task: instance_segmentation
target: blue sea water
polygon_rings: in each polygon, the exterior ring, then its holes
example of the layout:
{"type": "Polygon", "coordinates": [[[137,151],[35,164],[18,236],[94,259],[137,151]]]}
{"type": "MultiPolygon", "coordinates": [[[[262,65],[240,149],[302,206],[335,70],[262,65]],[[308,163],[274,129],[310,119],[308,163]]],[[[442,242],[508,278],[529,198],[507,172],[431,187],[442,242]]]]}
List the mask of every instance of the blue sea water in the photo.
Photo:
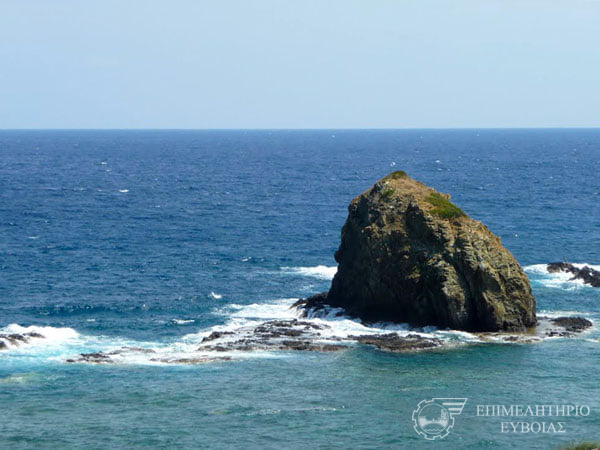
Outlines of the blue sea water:
{"type": "Polygon", "coordinates": [[[541,264],[559,260],[600,265],[600,130],[457,130],[345,131],[0,131],[0,333],[38,331],[47,338],[0,351],[0,448],[434,448],[554,448],[575,440],[599,438],[600,430],[600,388],[597,382],[600,342],[596,328],[573,339],[549,339],[537,344],[472,344],[439,351],[397,355],[358,345],[337,353],[265,352],[244,355],[231,361],[200,364],[159,364],[142,355],[111,365],[72,364],[65,362],[78,354],[130,346],[148,347],[165,354],[185,354],[214,328],[279,317],[296,298],[327,290],[335,267],[334,256],[349,201],[386,174],[400,169],[443,192],[451,192],[453,201],[500,236],[530,275],[540,315],[578,314],[597,322],[600,317],[600,291],[544,272],[541,264]],[[501,433],[501,418],[477,416],[476,405],[559,404],[589,405],[591,413],[585,417],[565,417],[565,434],[501,433]],[[448,437],[429,442],[413,430],[412,414],[420,401],[438,397],[469,398],[448,437]]]}

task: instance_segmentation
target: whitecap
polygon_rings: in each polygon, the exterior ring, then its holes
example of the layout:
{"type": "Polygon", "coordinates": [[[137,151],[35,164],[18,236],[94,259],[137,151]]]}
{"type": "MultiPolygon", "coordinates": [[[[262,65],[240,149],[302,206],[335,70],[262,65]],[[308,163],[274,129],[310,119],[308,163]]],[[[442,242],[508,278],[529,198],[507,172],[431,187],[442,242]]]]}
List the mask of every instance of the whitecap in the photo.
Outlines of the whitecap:
{"type": "Polygon", "coordinates": [[[18,324],[10,324],[0,329],[0,335],[23,335],[27,338],[24,340],[16,340],[0,337],[0,341],[9,349],[26,348],[37,346],[55,346],[70,342],[79,337],[79,335],[74,329],[65,327],[35,326],[24,327],[18,324]]]}
{"type": "Polygon", "coordinates": [[[203,332],[203,337],[214,331],[231,331],[254,326],[270,320],[284,320],[299,319],[303,321],[308,321],[324,327],[319,331],[323,339],[335,339],[368,334],[384,334],[395,332],[401,335],[417,334],[423,337],[437,337],[435,327],[428,327],[422,330],[412,329],[405,323],[381,322],[369,325],[365,324],[358,320],[344,315],[344,309],[327,307],[303,318],[301,311],[290,306],[298,299],[288,298],[244,305],[231,304],[215,312],[228,316],[229,320],[226,324],[211,328],[209,332],[203,332]]]}
{"type": "Polygon", "coordinates": [[[317,265],[318,266],[306,267],[281,267],[281,270],[286,273],[316,278],[324,280],[331,280],[335,275],[337,271],[337,266],[333,266],[317,265]]]}
{"type": "Polygon", "coordinates": [[[193,319],[172,319],[172,322],[178,325],[183,325],[193,323],[196,321],[193,319]]]}
{"type": "Polygon", "coordinates": [[[127,193],[130,191],[127,189],[120,189],[119,192],[122,193],[127,193]]]}
{"type": "Polygon", "coordinates": [[[218,300],[222,299],[224,297],[220,294],[216,293],[213,291],[211,291],[210,295],[213,299],[218,300]]]}
{"type": "MultiPolygon", "coordinates": [[[[256,326],[268,321],[299,319],[299,323],[308,322],[318,326],[317,342],[354,346],[356,336],[396,333],[400,336],[417,335],[426,338],[438,338],[451,347],[482,342],[507,343],[514,344],[516,339],[520,342],[539,342],[547,338],[540,336],[514,335],[505,333],[489,334],[478,334],[449,329],[441,330],[435,327],[412,328],[408,324],[383,322],[367,324],[345,315],[343,309],[327,307],[306,317],[293,304],[296,299],[285,298],[247,304],[228,304],[215,309],[214,313],[222,315],[225,320],[222,324],[202,329],[169,342],[157,342],[139,341],[111,336],[84,336],[69,328],[39,327],[24,327],[14,324],[0,329],[0,333],[38,333],[45,337],[38,339],[31,339],[29,343],[15,349],[9,348],[10,356],[24,356],[62,362],[73,360],[77,361],[81,354],[101,352],[109,357],[112,363],[142,365],[187,364],[218,361],[224,357],[235,360],[254,358],[282,358],[295,357],[291,353],[268,349],[245,351],[232,349],[219,351],[209,346],[202,347],[203,339],[215,332],[226,332],[217,341],[227,349],[227,343],[238,341],[246,336],[253,336],[256,326]]],[[[550,316],[583,315],[576,311],[540,311],[540,315],[550,316]]],[[[194,319],[174,318],[171,323],[182,325],[194,323],[194,319]]]]}
{"type": "Polygon", "coordinates": [[[537,311],[537,316],[540,317],[556,318],[561,317],[584,317],[590,320],[587,316],[591,313],[582,311],[570,310],[550,310],[542,309],[537,311]]]}
{"type": "MultiPolygon", "coordinates": [[[[524,267],[525,272],[531,276],[532,282],[541,284],[543,287],[558,288],[565,290],[573,290],[582,288],[587,286],[582,279],[573,279],[574,275],[570,272],[560,271],[552,273],[548,271],[548,264],[532,264],[524,267]]],[[[584,263],[571,263],[574,267],[581,269],[586,266],[594,270],[600,271],[600,265],[595,265],[584,263]]]]}

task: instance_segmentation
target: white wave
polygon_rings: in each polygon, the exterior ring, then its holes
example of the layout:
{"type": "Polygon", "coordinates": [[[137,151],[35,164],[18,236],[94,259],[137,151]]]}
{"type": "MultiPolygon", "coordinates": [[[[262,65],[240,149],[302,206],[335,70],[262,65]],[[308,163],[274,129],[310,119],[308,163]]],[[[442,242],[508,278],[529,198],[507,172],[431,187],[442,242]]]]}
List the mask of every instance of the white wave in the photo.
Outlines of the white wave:
{"type": "MultiPolygon", "coordinates": [[[[548,264],[532,264],[534,265],[524,266],[524,270],[533,273],[545,274],[549,274],[547,268],[548,264]]],[[[581,269],[587,266],[593,270],[600,271],[600,265],[591,264],[587,263],[571,263],[575,268],[581,269]]]]}
{"type": "MultiPolygon", "coordinates": [[[[343,310],[334,308],[322,310],[318,317],[303,318],[301,312],[291,306],[297,299],[288,298],[244,305],[231,303],[215,311],[228,318],[224,324],[210,327],[184,336],[173,342],[160,342],[138,341],[111,336],[90,336],[82,335],[70,328],[38,327],[23,327],[16,324],[0,329],[0,333],[10,334],[39,333],[43,338],[31,339],[29,343],[6,350],[11,356],[45,361],[64,362],[78,359],[80,355],[99,352],[109,355],[111,362],[118,364],[141,365],[185,364],[200,361],[204,358],[209,362],[224,357],[235,359],[262,358],[283,358],[292,357],[288,353],[268,350],[246,351],[218,351],[200,348],[203,339],[215,331],[225,331],[233,333],[224,337],[220,342],[235,341],[246,336],[251,336],[255,327],[267,321],[296,319],[312,323],[319,326],[318,342],[337,343],[352,336],[384,334],[395,332],[400,335],[417,334],[423,337],[435,337],[448,341],[473,341],[476,337],[470,333],[436,329],[432,327],[421,329],[410,329],[407,324],[378,323],[370,326],[340,314],[343,310]]],[[[192,323],[190,319],[173,319],[173,323],[180,324],[192,323]]]]}
{"type": "Polygon", "coordinates": [[[119,189],[119,192],[122,193],[127,193],[130,191],[127,189],[119,189]]]}
{"type": "Polygon", "coordinates": [[[331,280],[335,275],[337,271],[337,266],[332,266],[318,265],[311,267],[281,267],[281,270],[287,273],[295,274],[305,276],[312,277],[325,280],[331,280]]]}
{"type": "Polygon", "coordinates": [[[79,335],[74,329],[65,327],[64,328],[47,326],[32,326],[24,327],[18,324],[10,324],[0,329],[0,334],[13,334],[36,333],[43,335],[47,339],[55,342],[58,341],[62,341],[78,337],[79,335]]]}
{"type": "MultiPolygon", "coordinates": [[[[342,308],[325,308],[304,318],[300,311],[290,306],[298,299],[286,298],[260,303],[255,303],[247,305],[231,304],[217,312],[229,317],[229,321],[224,324],[210,329],[201,333],[203,338],[213,331],[232,331],[257,325],[269,320],[289,320],[296,319],[313,323],[323,327],[319,332],[323,338],[328,339],[347,338],[351,336],[374,334],[385,334],[395,332],[400,335],[417,334],[423,337],[437,337],[443,340],[451,335],[453,340],[461,336],[476,339],[475,335],[466,332],[447,330],[439,330],[434,327],[427,327],[420,329],[411,328],[407,323],[380,322],[367,325],[356,319],[345,316],[342,308]]],[[[188,339],[193,335],[187,335],[188,339]]]]}
{"type": "Polygon", "coordinates": [[[588,267],[591,269],[598,271],[600,271],[600,265],[597,265],[585,263],[573,263],[573,266],[577,267],[578,269],[582,269],[587,266],[588,267]]]}
{"type": "MultiPolygon", "coordinates": [[[[525,272],[531,276],[533,282],[536,282],[546,287],[555,288],[560,288],[566,290],[573,290],[588,286],[580,279],[573,279],[573,273],[561,271],[552,273],[548,271],[547,264],[532,264],[524,267],[525,272]]],[[[600,270],[600,265],[595,265],[584,263],[572,263],[574,267],[581,269],[586,266],[594,270],[600,270]]]]}
{"type": "Polygon", "coordinates": [[[72,328],[61,328],[46,326],[30,326],[26,327],[16,324],[11,324],[0,329],[0,335],[7,335],[24,336],[25,340],[15,339],[8,337],[0,337],[0,341],[10,350],[14,349],[29,348],[38,346],[49,347],[56,347],[72,341],[78,338],[79,334],[72,328]]]}
{"type": "Polygon", "coordinates": [[[218,300],[222,299],[222,295],[214,292],[215,291],[211,291],[210,296],[214,299],[218,300]]]}
{"type": "MultiPolygon", "coordinates": [[[[218,351],[208,346],[202,347],[202,340],[214,332],[229,332],[218,338],[218,344],[236,341],[252,335],[255,327],[267,321],[299,319],[302,328],[301,322],[309,322],[317,326],[316,342],[353,345],[352,336],[389,334],[393,332],[401,336],[415,334],[425,338],[437,338],[452,346],[479,342],[514,343],[514,336],[502,333],[485,335],[449,329],[441,330],[434,327],[412,328],[407,324],[385,323],[366,324],[344,315],[340,308],[325,308],[307,317],[302,317],[301,311],[290,306],[298,299],[285,298],[257,303],[224,305],[214,311],[226,319],[223,324],[205,328],[168,342],[139,341],[111,336],[91,336],[81,335],[71,328],[37,327],[25,327],[15,324],[0,329],[1,334],[38,333],[44,337],[31,339],[29,343],[6,349],[10,356],[32,358],[48,361],[64,362],[72,359],[77,360],[82,353],[102,352],[110,356],[110,360],[115,364],[144,365],[183,364],[214,361],[224,357],[235,359],[264,358],[285,358],[292,357],[290,353],[269,350],[243,351],[236,350],[218,351]]],[[[590,315],[574,311],[542,311],[538,315],[550,317],[590,315]]],[[[194,323],[192,319],[175,318],[172,322],[178,325],[194,323]]],[[[546,340],[542,335],[532,340],[546,340]]]]}
{"type": "Polygon", "coordinates": [[[193,319],[172,319],[172,322],[178,325],[181,325],[193,323],[196,321],[193,319]]]}
{"type": "Polygon", "coordinates": [[[577,311],[573,310],[547,310],[543,309],[537,311],[537,316],[540,317],[556,318],[561,317],[576,317],[574,316],[580,317],[589,318],[590,312],[577,311]]]}
{"type": "Polygon", "coordinates": [[[547,264],[532,264],[534,265],[529,265],[522,268],[526,271],[526,272],[534,274],[549,274],[548,270],[547,269],[547,264]]]}

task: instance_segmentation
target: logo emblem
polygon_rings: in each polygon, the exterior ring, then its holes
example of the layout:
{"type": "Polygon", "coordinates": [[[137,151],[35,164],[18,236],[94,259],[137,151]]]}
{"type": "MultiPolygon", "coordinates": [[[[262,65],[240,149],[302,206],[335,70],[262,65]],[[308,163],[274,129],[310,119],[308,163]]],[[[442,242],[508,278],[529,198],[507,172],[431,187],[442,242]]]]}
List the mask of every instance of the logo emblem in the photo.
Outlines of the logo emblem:
{"type": "Polygon", "coordinates": [[[417,408],[413,413],[412,417],[415,431],[426,439],[430,440],[441,439],[447,436],[454,425],[454,415],[460,415],[468,398],[434,398],[430,400],[424,400],[419,403],[417,408]]]}

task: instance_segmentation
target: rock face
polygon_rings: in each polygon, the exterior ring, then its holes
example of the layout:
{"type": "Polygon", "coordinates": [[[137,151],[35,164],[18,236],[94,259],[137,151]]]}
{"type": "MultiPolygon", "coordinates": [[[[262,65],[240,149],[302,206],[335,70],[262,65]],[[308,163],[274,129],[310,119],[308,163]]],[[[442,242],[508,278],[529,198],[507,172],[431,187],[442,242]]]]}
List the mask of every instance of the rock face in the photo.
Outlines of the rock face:
{"type": "Polygon", "coordinates": [[[411,178],[403,172],[395,172],[378,182],[370,189],[353,200],[350,205],[348,217],[342,231],[342,242],[334,257],[339,265],[329,293],[316,298],[312,303],[323,303],[344,308],[348,313],[368,321],[391,321],[475,331],[520,330],[536,325],[535,304],[529,280],[511,253],[502,246],[500,239],[481,223],[468,217],[462,210],[451,203],[449,195],[440,193],[411,178]]]}
{"type": "Polygon", "coordinates": [[[547,269],[549,273],[568,272],[573,274],[572,280],[581,279],[585,283],[590,285],[593,287],[600,287],[600,271],[595,270],[587,266],[580,268],[577,267],[572,264],[564,262],[555,262],[547,265],[547,269]]]}

